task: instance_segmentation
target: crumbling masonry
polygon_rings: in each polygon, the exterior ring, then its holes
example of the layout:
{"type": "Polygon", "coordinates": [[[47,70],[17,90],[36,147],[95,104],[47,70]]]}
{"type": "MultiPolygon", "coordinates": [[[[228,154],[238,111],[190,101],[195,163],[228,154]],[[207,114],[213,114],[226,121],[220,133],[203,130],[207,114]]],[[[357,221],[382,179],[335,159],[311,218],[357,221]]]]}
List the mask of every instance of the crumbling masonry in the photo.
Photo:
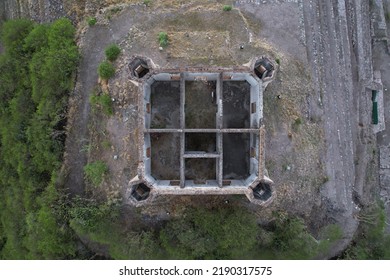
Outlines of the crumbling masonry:
{"type": "Polygon", "coordinates": [[[274,79],[277,64],[265,57],[252,59],[248,64],[230,69],[222,68],[203,68],[161,69],[155,66],[151,60],[145,57],[133,57],[129,65],[130,77],[140,90],[139,107],[139,129],[144,132],[139,134],[139,143],[143,143],[139,151],[139,168],[138,175],[130,181],[126,194],[128,203],[138,206],[151,202],[156,195],[212,195],[245,194],[251,202],[265,206],[272,202],[275,195],[273,190],[272,181],[266,174],[264,162],[264,153],[265,133],[263,121],[263,93],[268,83],[274,79]]]}

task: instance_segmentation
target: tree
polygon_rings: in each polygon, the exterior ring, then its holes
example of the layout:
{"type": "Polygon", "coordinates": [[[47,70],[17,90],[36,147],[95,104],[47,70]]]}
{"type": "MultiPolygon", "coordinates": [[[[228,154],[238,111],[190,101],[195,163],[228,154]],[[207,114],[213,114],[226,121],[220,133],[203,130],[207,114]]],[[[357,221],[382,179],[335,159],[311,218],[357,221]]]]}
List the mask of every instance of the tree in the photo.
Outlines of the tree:
{"type": "Polygon", "coordinates": [[[242,208],[219,208],[212,211],[204,209],[192,209],[187,212],[185,217],[180,219],[170,221],[164,229],[160,233],[160,237],[162,246],[168,254],[167,258],[190,259],[229,259],[246,258],[245,253],[251,250],[256,242],[256,237],[258,228],[254,216],[242,208]]]}
{"type": "Polygon", "coordinates": [[[28,35],[33,28],[33,22],[29,20],[23,19],[18,19],[16,20],[8,21],[3,24],[2,31],[2,41],[7,52],[11,53],[16,56],[20,57],[24,57],[23,52],[24,54],[24,40],[28,35]]]}

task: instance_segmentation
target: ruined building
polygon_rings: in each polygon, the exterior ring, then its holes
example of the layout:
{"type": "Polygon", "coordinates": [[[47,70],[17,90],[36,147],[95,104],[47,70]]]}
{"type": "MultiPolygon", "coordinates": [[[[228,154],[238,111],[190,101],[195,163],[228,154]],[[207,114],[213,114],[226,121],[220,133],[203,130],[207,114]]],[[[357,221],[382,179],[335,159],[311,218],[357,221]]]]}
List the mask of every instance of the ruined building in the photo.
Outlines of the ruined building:
{"type": "Polygon", "coordinates": [[[162,195],[245,194],[251,202],[266,206],[274,199],[273,182],[266,174],[264,162],[264,153],[265,133],[263,121],[263,93],[268,83],[272,81],[275,75],[275,63],[264,57],[254,59],[246,65],[230,69],[222,68],[203,68],[161,69],[155,66],[150,59],[143,57],[134,57],[129,65],[130,76],[133,82],[138,85],[140,91],[139,106],[140,117],[139,126],[140,132],[138,141],[143,144],[139,151],[139,168],[138,175],[130,181],[126,195],[129,203],[137,206],[151,202],[156,195],[162,195]]]}

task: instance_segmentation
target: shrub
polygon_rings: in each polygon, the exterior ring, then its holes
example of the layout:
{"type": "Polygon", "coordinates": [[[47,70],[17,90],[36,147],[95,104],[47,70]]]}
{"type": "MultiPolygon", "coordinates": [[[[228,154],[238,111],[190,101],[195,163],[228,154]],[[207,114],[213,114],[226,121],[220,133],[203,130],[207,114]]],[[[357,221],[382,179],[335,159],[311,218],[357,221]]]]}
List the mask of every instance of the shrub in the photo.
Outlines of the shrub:
{"type": "Polygon", "coordinates": [[[231,11],[232,10],[232,6],[230,5],[224,5],[223,7],[223,11],[231,11]]]}
{"type": "Polygon", "coordinates": [[[149,6],[150,6],[151,2],[151,0],[144,0],[143,3],[144,5],[149,6]]]}
{"type": "Polygon", "coordinates": [[[101,62],[98,68],[98,73],[101,78],[106,80],[114,76],[115,72],[115,69],[112,64],[107,61],[101,62]]]}
{"type": "Polygon", "coordinates": [[[103,181],[104,177],[108,171],[108,168],[106,164],[102,161],[95,161],[97,162],[90,163],[85,166],[84,167],[85,178],[95,186],[99,186],[103,181]]]}
{"type": "Polygon", "coordinates": [[[276,58],[275,60],[278,65],[280,65],[280,58],[276,58]]]}
{"type": "Polygon", "coordinates": [[[166,47],[168,44],[168,36],[166,32],[160,32],[158,36],[158,40],[161,47],[166,47]]]}
{"type": "Polygon", "coordinates": [[[87,22],[89,26],[93,26],[97,23],[97,19],[94,17],[89,17],[87,20],[87,22]]]}
{"type": "Polygon", "coordinates": [[[120,53],[120,48],[115,44],[113,44],[109,46],[105,49],[105,54],[108,60],[111,61],[115,61],[118,57],[120,53]]]}

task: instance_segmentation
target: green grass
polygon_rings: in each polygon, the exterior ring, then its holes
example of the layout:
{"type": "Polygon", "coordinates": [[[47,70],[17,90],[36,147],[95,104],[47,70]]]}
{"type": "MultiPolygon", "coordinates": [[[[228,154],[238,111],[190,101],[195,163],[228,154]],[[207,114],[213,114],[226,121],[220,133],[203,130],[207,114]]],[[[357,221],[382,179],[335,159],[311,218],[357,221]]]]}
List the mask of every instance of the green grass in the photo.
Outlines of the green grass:
{"type": "Polygon", "coordinates": [[[120,49],[116,44],[113,44],[109,46],[105,49],[105,54],[107,59],[112,62],[116,60],[120,54],[121,50],[120,49]]]}
{"type": "Polygon", "coordinates": [[[112,145],[110,141],[108,140],[103,140],[101,143],[101,144],[103,148],[108,150],[109,149],[110,149],[112,145]]]}
{"type": "Polygon", "coordinates": [[[108,172],[108,167],[106,163],[102,161],[95,161],[84,166],[84,170],[85,178],[96,187],[100,186],[103,181],[105,176],[108,172]]]}
{"type": "Polygon", "coordinates": [[[98,68],[98,73],[101,78],[107,80],[114,76],[115,74],[115,69],[113,65],[109,62],[107,61],[103,61],[105,62],[101,62],[98,68]]]}
{"type": "Polygon", "coordinates": [[[160,32],[158,35],[159,46],[164,47],[168,46],[168,34],[165,32],[160,32]]]}
{"type": "Polygon", "coordinates": [[[231,11],[232,10],[232,6],[230,5],[224,5],[223,7],[223,11],[231,11]]]}
{"type": "Polygon", "coordinates": [[[89,26],[93,26],[97,23],[97,19],[94,17],[88,17],[87,20],[87,22],[89,26]]]}
{"type": "Polygon", "coordinates": [[[107,93],[103,93],[99,95],[96,94],[96,92],[93,92],[90,97],[90,102],[94,109],[100,108],[107,116],[109,116],[113,115],[113,111],[112,100],[109,94],[107,93]]]}

